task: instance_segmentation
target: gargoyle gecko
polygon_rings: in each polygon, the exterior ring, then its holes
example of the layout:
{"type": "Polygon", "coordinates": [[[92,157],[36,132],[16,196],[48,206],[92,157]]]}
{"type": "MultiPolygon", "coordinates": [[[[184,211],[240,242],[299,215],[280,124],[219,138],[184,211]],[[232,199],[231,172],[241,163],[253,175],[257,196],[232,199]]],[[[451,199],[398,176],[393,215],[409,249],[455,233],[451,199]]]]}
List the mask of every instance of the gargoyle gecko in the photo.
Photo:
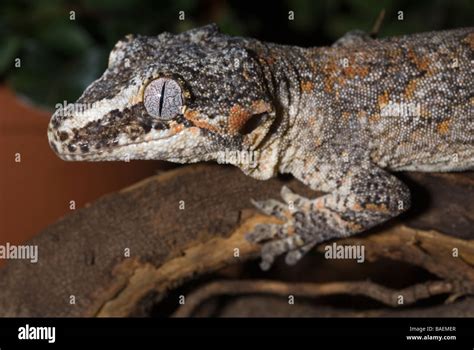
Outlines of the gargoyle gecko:
{"type": "Polygon", "coordinates": [[[252,152],[254,163],[228,160],[254,179],[266,180],[280,173],[290,173],[311,188],[327,193],[317,199],[306,199],[283,186],[281,193],[284,203],[273,199],[253,203],[263,212],[283,220],[284,224],[260,225],[246,236],[250,241],[263,243],[261,268],[268,270],[276,257],[286,252],[287,264],[293,264],[315,245],[326,240],[358,234],[395,216],[411,207],[409,190],[390,171],[460,171],[474,168],[474,91],[473,87],[474,27],[376,40],[361,32],[350,32],[330,47],[305,48],[268,43],[249,38],[233,37],[220,33],[214,24],[175,35],[166,33],[153,37],[128,35],[116,44],[110,54],[108,67],[102,77],[92,83],[74,105],[59,110],[52,116],[48,131],[50,146],[62,159],[96,161],[138,159],[158,159],[181,163],[215,160],[224,152],[252,152]]]}

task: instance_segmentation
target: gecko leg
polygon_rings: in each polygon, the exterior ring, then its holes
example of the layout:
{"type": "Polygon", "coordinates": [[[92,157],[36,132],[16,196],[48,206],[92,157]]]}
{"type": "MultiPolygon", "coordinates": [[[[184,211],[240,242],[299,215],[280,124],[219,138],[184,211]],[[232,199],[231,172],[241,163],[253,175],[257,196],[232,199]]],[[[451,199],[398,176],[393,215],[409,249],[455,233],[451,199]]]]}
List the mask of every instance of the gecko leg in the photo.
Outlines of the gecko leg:
{"type": "Polygon", "coordinates": [[[255,230],[245,237],[250,241],[256,243],[262,243],[262,269],[269,269],[277,256],[287,253],[285,261],[289,264],[294,264],[312,248],[317,244],[332,239],[350,236],[362,232],[387,220],[399,214],[409,208],[410,204],[409,192],[406,186],[395,177],[382,169],[374,166],[368,168],[361,167],[356,171],[346,175],[339,188],[330,193],[315,199],[309,199],[294,193],[286,187],[282,187],[281,194],[284,202],[273,200],[254,202],[261,211],[268,215],[274,215],[285,222],[280,225],[258,225],[255,230]]]}

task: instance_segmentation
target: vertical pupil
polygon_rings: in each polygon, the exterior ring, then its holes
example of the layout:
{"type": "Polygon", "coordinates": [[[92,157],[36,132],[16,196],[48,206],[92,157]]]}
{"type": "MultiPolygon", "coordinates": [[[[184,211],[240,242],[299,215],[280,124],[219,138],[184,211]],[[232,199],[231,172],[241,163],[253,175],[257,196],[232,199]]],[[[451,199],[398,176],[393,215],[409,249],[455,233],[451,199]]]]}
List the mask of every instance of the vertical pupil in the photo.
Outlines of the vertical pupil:
{"type": "Polygon", "coordinates": [[[181,95],[182,91],[179,85],[173,80],[165,78],[158,78],[149,84],[144,91],[143,100],[144,105],[148,113],[152,116],[167,120],[172,118],[179,114],[180,109],[184,103],[181,95]]]}
{"type": "Polygon", "coordinates": [[[162,85],[160,98],[159,105],[159,114],[161,117],[162,113],[162,110],[164,102],[165,96],[165,85],[167,84],[166,80],[162,85]]]}

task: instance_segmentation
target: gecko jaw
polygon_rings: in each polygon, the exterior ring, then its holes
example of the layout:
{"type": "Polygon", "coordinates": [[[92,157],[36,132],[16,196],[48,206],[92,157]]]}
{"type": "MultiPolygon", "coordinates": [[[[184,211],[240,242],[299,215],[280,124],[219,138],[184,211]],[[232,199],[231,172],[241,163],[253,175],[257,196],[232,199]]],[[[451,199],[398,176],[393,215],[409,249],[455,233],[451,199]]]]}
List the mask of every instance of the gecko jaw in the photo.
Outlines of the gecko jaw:
{"type": "MultiPolygon", "coordinates": [[[[142,159],[165,160],[180,163],[212,159],[212,153],[206,150],[206,139],[194,131],[188,129],[178,132],[172,132],[168,131],[158,137],[155,135],[150,135],[145,139],[135,142],[112,144],[97,150],[92,146],[88,152],[68,152],[65,144],[50,139],[50,145],[60,158],[67,161],[128,161],[134,159],[142,159]]],[[[86,143],[88,149],[90,145],[86,143]]]]}
{"type": "MultiPolygon", "coordinates": [[[[50,144],[52,148],[61,159],[68,161],[78,161],[82,160],[87,161],[116,160],[128,160],[140,156],[135,156],[135,152],[139,152],[138,154],[144,154],[140,150],[140,148],[145,148],[145,145],[149,145],[154,142],[163,141],[172,137],[176,134],[170,135],[169,133],[168,135],[148,141],[146,140],[141,140],[137,142],[131,142],[123,144],[118,144],[109,146],[100,150],[94,150],[82,153],[76,152],[69,152],[64,144],[54,141],[53,142],[50,136],[50,144]]],[[[89,145],[87,145],[88,149],[89,145]]]]}

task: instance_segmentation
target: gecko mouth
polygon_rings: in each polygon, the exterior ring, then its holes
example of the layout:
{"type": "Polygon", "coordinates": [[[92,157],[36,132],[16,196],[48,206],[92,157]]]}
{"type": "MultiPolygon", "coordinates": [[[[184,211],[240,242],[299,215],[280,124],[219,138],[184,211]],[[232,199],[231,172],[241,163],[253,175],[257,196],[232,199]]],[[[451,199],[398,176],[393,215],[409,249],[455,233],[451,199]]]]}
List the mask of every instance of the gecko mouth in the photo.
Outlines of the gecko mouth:
{"type": "Polygon", "coordinates": [[[152,160],[166,160],[179,163],[185,161],[191,161],[197,157],[203,160],[207,160],[212,158],[212,154],[209,150],[209,146],[204,136],[195,130],[185,129],[178,132],[169,132],[152,135],[148,134],[146,139],[142,139],[132,142],[121,143],[115,138],[115,144],[110,144],[99,149],[94,149],[94,144],[89,142],[87,148],[76,148],[74,152],[69,152],[67,143],[50,140],[51,147],[60,158],[67,161],[127,161],[135,159],[152,160]]]}
{"type": "Polygon", "coordinates": [[[122,159],[131,159],[137,149],[143,151],[145,145],[158,142],[163,142],[179,133],[180,129],[161,126],[157,129],[156,125],[124,126],[122,131],[118,126],[108,123],[104,123],[100,125],[90,124],[80,129],[73,129],[61,127],[61,125],[54,126],[51,122],[47,132],[50,146],[55,153],[62,159],[67,160],[98,160],[104,156],[120,153],[122,159]],[[130,148],[130,155],[128,156],[124,153],[130,148]]]}
{"type": "Polygon", "coordinates": [[[139,153],[145,145],[149,148],[155,143],[169,139],[177,134],[165,136],[151,140],[143,140],[136,142],[132,142],[124,144],[119,144],[107,146],[101,149],[95,149],[89,150],[89,146],[87,146],[87,152],[84,147],[80,148],[82,153],[77,152],[71,152],[67,151],[68,146],[61,144],[58,148],[58,143],[50,140],[50,145],[53,150],[61,159],[69,161],[82,160],[96,161],[105,160],[110,157],[110,160],[129,160],[134,159],[134,155],[139,153]],[[121,155],[121,158],[117,158],[117,153],[121,155]]]}

